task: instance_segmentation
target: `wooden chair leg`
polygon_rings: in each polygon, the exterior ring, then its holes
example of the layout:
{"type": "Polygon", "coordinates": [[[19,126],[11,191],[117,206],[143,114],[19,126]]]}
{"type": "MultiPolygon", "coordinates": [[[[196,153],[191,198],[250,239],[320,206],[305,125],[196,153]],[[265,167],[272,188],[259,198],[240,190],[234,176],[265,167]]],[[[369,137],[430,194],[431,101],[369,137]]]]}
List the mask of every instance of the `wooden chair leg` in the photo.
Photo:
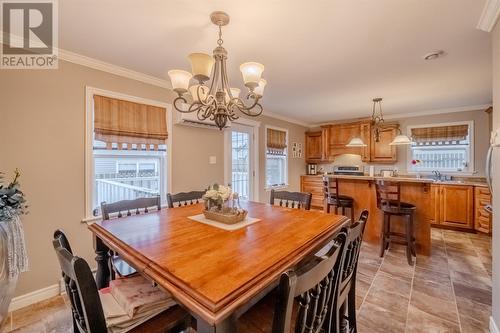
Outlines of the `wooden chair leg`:
{"type": "Polygon", "coordinates": [[[412,244],[413,240],[412,239],[413,237],[411,231],[411,215],[407,215],[406,231],[406,239],[407,243],[406,252],[408,263],[411,267],[413,265],[412,250],[412,244]]]}
{"type": "Polygon", "coordinates": [[[356,322],[356,293],[355,289],[356,285],[355,280],[356,282],[356,276],[354,276],[352,282],[351,288],[349,291],[347,302],[347,311],[349,327],[349,332],[352,333],[357,333],[356,322]]]}
{"type": "Polygon", "coordinates": [[[387,214],[387,228],[386,232],[387,238],[385,249],[386,250],[388,250],[390,246],[390,242],[391,236],[390,237],[391,229],[391,214],[387,214]]]}
{"type": "Polygon", "coordinates": [[[410,231],[412,240],[411,244],[411,248],[413,256],[416,257],[416,241],[414,235],[414,217],[412,213],[410,216],[410,231]]]}
{"type": "Polygon", "coordinates": [[[381,231],[380,244],[380,257],[383,257],[386,247],[386,236],[387,220],[387,216],[384,212],[383,217],[383,219],[381,231]]]}
{"type": "Polygon", "coordinates": [[[343,217],[344,215],[345,217],[345,206],[342,206],[341,209],[343,217]]]}
{"type": "Polygon", "coordinates": [[[335,214],[338,215],[338,206],[337,205],[333,206],[335,207],[334,210],[335,214]]]}

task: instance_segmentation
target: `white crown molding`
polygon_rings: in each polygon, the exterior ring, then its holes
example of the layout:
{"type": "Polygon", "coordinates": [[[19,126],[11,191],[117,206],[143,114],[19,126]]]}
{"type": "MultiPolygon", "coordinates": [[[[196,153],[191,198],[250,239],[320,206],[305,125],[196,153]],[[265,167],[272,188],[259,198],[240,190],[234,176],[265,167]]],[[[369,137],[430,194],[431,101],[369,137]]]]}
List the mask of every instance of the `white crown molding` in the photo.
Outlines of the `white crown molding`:
{"type": "Polygon", "coordinates": [[[496,22],[497,22],[500,15],[500,0],[487,0],[483,9],[481,16],[477,25],[477,29],[479,29],[487,32],[491,32],[495,26],[496,22]]]}
{"type": "MultiPolygon", "coordinates": [[[[387,120],[392,119],[399,119],[416,117],[432,115],[452,113],[470,111],[485,110],[491,106],[491,104],[483,104],[479,105],[474,105],[458,107],[420,111],[408,113],[390,114],[385,114],[383,118],[387,120]]],[[[360,119],[364,119],[369,118],[369,114],[365,117],[349,118],[342,118],[336,119],[326,122],[316,123],[309,126],[312,127],[320,127],[318,126],[333,124],[339,121],[351,120],[360,119]]]]}
{"type": "Polygon", "coordinates": [[[265,110],[264,111],[262,114],[262,115],[267,116],[273,118],[291,123],[310,128],[310,127],[314,127],[314,124],[307,123],[296,119],[273,112],[265,110]]]}
{"type": "Polygon", "coordinates": [[[451,108],[437,109],[408,113],[392,114],[388,114],[383,117],[386,119],[396,119],[416,117],[422,116],[442,114],[461,112],[470,111],[485,110],[491,106],[491,104],[483,104],[481,105],[474,105],[458,107],[451,108]]]}
{"type": "Polygon", "coordinates": [[[166,80],[142,73],[109,63],[62,49],[59,49],[59,59],[76,64],[91,68],[109,73],[131,79],[163,88],[171,89],[171,84],[166,80]]]}
{"type": "MultiPolygon", "coordinates": [[[[171,85],[169,81],[129,69],[106,62],[69,51],[60,48],[56,48],[56,52],[58,59],[87,67],[134,80],[160,87],[164,88],[171,89],[171,85]]],[[[19,36],[10,34],[10,40],[25,40],[19,36]]],[[[0,34],[3,43],[6,34],[0,29],[0,34]]]]}

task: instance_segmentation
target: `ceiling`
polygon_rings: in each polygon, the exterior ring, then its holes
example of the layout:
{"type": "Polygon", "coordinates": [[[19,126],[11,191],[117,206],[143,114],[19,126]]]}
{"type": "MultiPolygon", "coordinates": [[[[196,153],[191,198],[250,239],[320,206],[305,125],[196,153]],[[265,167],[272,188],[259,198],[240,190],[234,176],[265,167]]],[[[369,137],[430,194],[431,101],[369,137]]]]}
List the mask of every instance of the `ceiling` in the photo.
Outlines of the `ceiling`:
{"type": "Polygon", "coordinates": [[[238,64],[248,61],[258,61],[265,65],[264,76],[268,81],[263,102],[265,110],[309,123],[316,123],[342,119],[370,116],[372,97],[383,97],[384,114],[411,114],[439,109],[449,109],[487,104],[492,100],[492,55],[490,34],[476,29],[485,0],[479,0],[266,0],[243,1],[239,0],[210,1],[202,0],[150,0],[146,1],[126,0],[59,0],[60,48],[160,78],[167,79],[167,70],[175,68],[190,70],[187,54],[194,52],[211,52],[216,45],[217,28],[209,22],[209,13],[222,9],[231,15],[231,23],[223,29],[224,45],[229,52],[228,67],[232,86],[244,88],[238,64]],[[422,56],[433,50],[444,50],[447,56],[431,61],[423,61],[422,56]]]}

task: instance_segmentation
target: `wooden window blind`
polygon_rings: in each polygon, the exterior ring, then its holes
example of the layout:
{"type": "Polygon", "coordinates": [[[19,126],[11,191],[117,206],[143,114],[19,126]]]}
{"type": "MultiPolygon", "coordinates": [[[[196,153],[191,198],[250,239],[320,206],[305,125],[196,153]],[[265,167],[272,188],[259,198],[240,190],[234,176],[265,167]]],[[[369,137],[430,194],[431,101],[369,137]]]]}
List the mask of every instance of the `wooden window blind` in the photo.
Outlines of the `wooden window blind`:
{"type": "Polygon", "coordinates": [[[412,140],[416,142],[447,141],[461,141],[466,139],[468,135],[469,129],[469,125],[451,125],[449,126],[428,127],[424,128],[412,128],[411,131],[412,140]]]}
{"type": "Polygon", "coordinates": [[[104,141],[110,150],[112,143],[117,143],[120,148],[125,143],[129,148],[133,144],[140,146],[145,145],[147,150],[152,144],[157,150],[159,145],[163,145],[168,137],[167,129],[166,112],[165,108],[132,102],[98,95],[94,95],[94,128],[95,140],[104,141]]]}
{"type": "Polygon", "coordinates": [[[287,146],[286,143],[287,138],[286,137],[286,132],[284,131],[268,128],[267,131],[267,149],[269,153],[283,155],[287,146]]]}

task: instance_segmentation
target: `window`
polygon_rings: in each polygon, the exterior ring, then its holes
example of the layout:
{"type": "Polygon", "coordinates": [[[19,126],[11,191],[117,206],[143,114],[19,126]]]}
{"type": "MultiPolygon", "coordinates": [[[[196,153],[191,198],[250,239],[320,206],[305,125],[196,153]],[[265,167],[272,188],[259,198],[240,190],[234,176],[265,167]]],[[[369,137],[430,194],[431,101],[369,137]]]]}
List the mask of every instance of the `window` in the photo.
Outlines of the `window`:
{"type": "Polygon", "coordinates": [[[92,122],[87,120],[92,132],[86,134],[90,144],[91,153],[87,153],[87,166],[92,171],[87,173],[87,205],[88,215],[99,216],[101,202],[111,203],[118,201],[160,195],[162,203],[166,202],[167,174],[167,130],[166,107],[133,102],[128,100],[115,98],[97,94],[92,94],[86,98],[92,102],[87,105],[93,106],[89,112],[93,112],[92,122]]]}
{"type": "Polygon", "coordinates": [[[267,127],[266,132],[266,188],[282,187],[287,185],[287,173],[288,169],[287,144],[288,130],[282,129],[267,127]]]}
{"type": "Polygon", "coordinates": [[[473,173],[473,135],[473,122],[467,122],[448,124],[441,124],[429,126],[422,126],[408,127],[412,138],[412,144],[410,148],[409,161],[410,171],[415,172],[430,172],[437,170],[441,172],[464,173],[473,173]]]}

